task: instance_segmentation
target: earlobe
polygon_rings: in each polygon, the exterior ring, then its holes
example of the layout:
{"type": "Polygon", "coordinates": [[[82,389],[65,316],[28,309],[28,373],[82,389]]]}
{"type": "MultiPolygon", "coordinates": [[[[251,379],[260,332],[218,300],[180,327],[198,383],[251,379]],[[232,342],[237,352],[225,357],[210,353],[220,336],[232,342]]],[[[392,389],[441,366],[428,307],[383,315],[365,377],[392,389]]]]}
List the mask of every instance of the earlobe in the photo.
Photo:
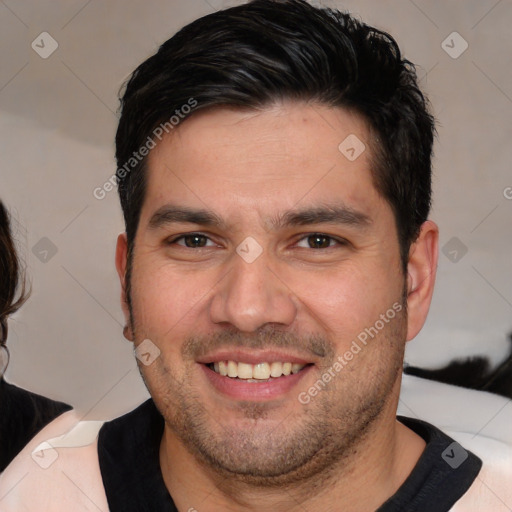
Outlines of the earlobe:
{"type": "Polygon", "coordinates": [[[124,326],[123,331],[123,335],[128,341],[132,342],[134,341],[134,337],[132,329],[129,322],[124,326]]]}
{"type": "Polygon", "coordinates": [[[425,322],[432,299],[435,281],[438,259],[438,227],[433,221],[426,221],[421,227],[420,233],[416,241],[411,245],[407,270],[407,294],[408,324],[407,341],[411,340],[419,333],[425,322]]]}
{"type": "Polygon", "coordinates": [[[126,277],[127,261],[128,247],[126,233],[123,233],[118,236],[116,248],[115,263],[121,286],[121,305],[125,320],[125,326],[123,330],[123,334],[126,339],[130,341],[134,341],[134,337],[131,325],[131,316],[127,300],[126,287],[126,277]]]}

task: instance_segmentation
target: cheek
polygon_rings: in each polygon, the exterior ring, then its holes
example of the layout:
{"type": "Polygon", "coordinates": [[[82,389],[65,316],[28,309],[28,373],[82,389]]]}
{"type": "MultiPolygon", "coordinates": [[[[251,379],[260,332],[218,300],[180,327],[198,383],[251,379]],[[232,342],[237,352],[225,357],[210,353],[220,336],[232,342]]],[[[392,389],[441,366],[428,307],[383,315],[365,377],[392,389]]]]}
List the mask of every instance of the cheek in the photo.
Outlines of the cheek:
{"type": "Polygon", "coordinates": [[[293,276],[289,274],[287,281],[290,287],[302,307],[298,324],[304,326],[313,321],[313,329],[320,329],[328,334],[332,339],[344,344],[348,343],[366,328],[372,326],[396,301],[400,303],[401,295],[401,278],[393,272],[380,272],[380,265],[345,265],[342,269],[326,269],[320,272],[296,272],[293,276]]]}
{"type": "Polygon", "coordinates": [[[198,272],[194,273],[178,272],[169,265],[147,260],[145,261],[141,258],[132,275],[132,304],[137,338],[143,335],[150,338],[161,339],[187,329],[187,325],[193,324],[193,318],[200,306],[201,300],[210,288],[207,284],[207,278],[198,272]]]}

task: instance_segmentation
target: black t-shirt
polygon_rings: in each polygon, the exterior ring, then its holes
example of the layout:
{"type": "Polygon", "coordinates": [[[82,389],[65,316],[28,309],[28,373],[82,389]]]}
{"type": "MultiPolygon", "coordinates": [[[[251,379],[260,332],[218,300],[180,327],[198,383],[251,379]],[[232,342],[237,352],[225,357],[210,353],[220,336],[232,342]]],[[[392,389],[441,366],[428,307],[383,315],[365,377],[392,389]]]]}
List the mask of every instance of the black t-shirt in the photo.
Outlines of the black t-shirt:
{"type": "MultiPolygon", "coordinates": [[[[165,422],[151,399],[133,411],[102,426],[98,440],[98,456],[104,487],[111,512],[178,512],[175,505],[165,486],[159,463],[159,448],[165,422]]],[[[425,440],[426,447],[412,472],[396,493],[378,508],[377,512],[446,512],[457,502],[473,483],[482,466],[481,460],[472,453],[467,451],[434,426],[422,421],[399,416],[397,419],[425,440]]]]}
{"type": "Polygon", "coordinates": [[[12,460],[41,429],[62,413],[70,410],[71,406],[64,403],[55,401],[7,383],[4,379],[0,379],[0,472],[2,472],[12,460]]]}

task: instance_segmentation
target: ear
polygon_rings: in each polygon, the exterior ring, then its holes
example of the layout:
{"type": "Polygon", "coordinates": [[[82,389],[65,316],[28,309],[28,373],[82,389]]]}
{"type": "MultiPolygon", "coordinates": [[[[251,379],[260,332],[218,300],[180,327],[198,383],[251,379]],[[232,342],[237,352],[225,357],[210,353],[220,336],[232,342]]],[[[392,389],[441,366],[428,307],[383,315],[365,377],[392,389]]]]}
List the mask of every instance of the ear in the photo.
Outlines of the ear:
{"type": "Polygon", "coordinates": [[[115,263],[121,286],[121,305],[125,320],[125,326],[123,333],[126,339],[130,341],[134,341],[134,337],[131,325],[131,317],[127,300],[126,289],[126,274],[127,262],[128,246],[126,233],[123,233],[118,236],[116,248],[115,263]]]}
{"type": "Polygon", "coordinates": [[[439,231],[437,225],[431,221],[427,221],[422,224],[419,236],[416,241],[412,244],[409,252],[407,286],[408,327],[407,336],[407,342],[416,336],[424,325],[432,299],[437,268],[438,260],[438,245],[439,231]]]}

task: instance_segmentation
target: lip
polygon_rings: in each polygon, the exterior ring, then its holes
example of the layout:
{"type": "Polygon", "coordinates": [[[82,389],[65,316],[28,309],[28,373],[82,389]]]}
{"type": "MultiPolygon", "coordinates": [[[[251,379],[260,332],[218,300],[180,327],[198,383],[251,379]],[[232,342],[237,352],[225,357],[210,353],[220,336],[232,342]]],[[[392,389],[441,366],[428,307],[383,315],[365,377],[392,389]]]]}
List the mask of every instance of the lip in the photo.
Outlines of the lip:
{"type": "Polygon", "coordinates": [[[243,401],[256,401],[261,402],[281,398],[292,390],[309,372],[314,365],[310,364],[297,373],[272,379],[267,382],[255,383],[250,383],[243,380],[220,375],[210,368],[205,364],[199,364],[202,370],[208,380],[219,393],[232,399],[243,401]]]}
{"type": "Polygon", "coordinates": [[[316,362],[309,359],[307,359],[280,351],[264,350],[253,350],[249,351],[241,349],[232,349],[219,351],[199,358],[196,362],[202,364],[206,364],[230,360],[243,363],[255,365],[264,362],[280,362],[284,363],[288,362],[307,365],[308,364],[316,362]]]}

